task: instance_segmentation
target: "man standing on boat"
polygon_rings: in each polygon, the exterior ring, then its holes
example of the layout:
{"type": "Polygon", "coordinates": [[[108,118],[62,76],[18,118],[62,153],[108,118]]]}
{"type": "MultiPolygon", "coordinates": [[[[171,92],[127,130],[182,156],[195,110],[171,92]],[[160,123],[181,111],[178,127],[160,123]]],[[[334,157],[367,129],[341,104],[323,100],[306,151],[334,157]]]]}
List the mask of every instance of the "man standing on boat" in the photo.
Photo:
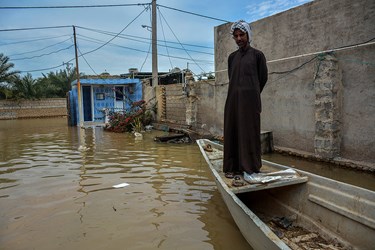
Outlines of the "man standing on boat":
{"type": "Polygon", "coordinates": [[[244,179],[248,181],[252,179],[259,171],[262,165],[261,160],[260,123],[261,103],[261,99],[260,95],[268,79],[268,73],[265,55],[260,51],[250,46],[251,38],[251,30],[249,24],[242,20],[232,23],[231,30],[232,36],[239,48],[228,57],[228,65],[229,87],[224,112],[224,159],[223,170],[227,178],[233,178],[235,174],[239,174],[244,173],[244,179]]]}

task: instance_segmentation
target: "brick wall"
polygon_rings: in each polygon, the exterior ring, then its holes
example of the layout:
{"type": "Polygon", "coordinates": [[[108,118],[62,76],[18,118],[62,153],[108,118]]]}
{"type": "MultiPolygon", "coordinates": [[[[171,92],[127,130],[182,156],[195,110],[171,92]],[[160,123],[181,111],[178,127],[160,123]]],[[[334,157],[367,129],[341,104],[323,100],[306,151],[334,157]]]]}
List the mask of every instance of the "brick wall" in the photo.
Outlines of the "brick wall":
{"type": "Polygon", "coordinates": [[[16,100],[18,101],[10,100],[0,100],[0,120],[9,119],[34,118],[50,117],[67,116],[66,100],[65,98],[48,98],[50,99],[32,100],[16,100]]]}

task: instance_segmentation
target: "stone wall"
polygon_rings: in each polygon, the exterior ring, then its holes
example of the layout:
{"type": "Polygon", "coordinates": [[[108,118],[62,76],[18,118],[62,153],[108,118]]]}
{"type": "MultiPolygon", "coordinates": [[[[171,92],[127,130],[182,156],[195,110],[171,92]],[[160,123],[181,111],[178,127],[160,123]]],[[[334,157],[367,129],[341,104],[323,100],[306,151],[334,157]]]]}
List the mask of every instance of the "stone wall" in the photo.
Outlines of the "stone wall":
{"type": "Polygon", "coordinates": [[[337,59],[334,56],[328,55],[323,58],[319,59],[319,66],[315,78],[315,87],[314,85],[315,92],[315,136],[314,145],[316,154],[329,159],[340,156],[341,150],[341,140],[342,92],[343,91],[342,84],[342,78],[341,69],[339,68],[337,59]]]}
{"type": "Polygon", "coordinates": [[[31,100],[19,100],[15,101],[9,100],[0,100],[0,119],[10,119],[33,118],[54,117],[63,116],[67,115],[66,98],[49,98],[51,99],[31,100]]]}

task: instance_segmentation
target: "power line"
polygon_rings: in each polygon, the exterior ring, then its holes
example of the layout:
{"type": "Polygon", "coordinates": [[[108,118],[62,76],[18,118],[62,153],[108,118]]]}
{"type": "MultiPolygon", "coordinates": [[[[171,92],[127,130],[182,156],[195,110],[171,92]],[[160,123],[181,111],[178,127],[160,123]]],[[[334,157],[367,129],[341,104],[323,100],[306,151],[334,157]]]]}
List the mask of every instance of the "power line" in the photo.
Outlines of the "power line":
{"type": "Polygon", "coordinates": [[[94,69],[93,69],[84,56],[80,50],[79,46],[77,46],[79,52],[81,57],[82,57],[91,70],[95,73],[94,74],[98,75],[94,69]]]}
{"type": "MultiPolygon", "coordinates": [[[[207,52],[206,52],[194,50],[190,50],[186,49],[188,51],[197,53],[204,54],[212,56],[215,54],[207,52]]],[[[166,45],[160,44],[157,45],[163,47],[179,50],[185,50],[182,48],[174,47],[166,45]]],[[[77,34],[78,36],[102,42],[104,42],[104,41],[87,36],[79,34],[77,34]]],[[[148,44],[150,44],[151,40],[152,39],[148,39],[149,41],[150,42],[136,40],[132,39],[129,40],[133,40],[137,42],[148,44]]],[[[113,44],[115,43],[111,43],[109,44],[113,44]]],[[[120,46],[119,44],[118,46],[120,46]]]]}
{"type": "Polygon", "coordinates": [[[178,9],[162,5],[157,4],[159,5],[156,6],[160,7],[158,6],[165,8],[181,12],[197,16],[205,18],[219,21],[227,23],[231,21],[229,21],[217,18],[211,17],[204,15],[196,13],[191,12],[178,9]]]}
{"type": "Polygon", "coordinates": [[[112,38],[102,45],[95,49],[84,53],[81,55],[85,55],[96,51],[100,49],[109,43],[117,37],[127,28],[140,16],[144,13],[143,12],[147,10],[148,8],[147,6],[143,11],[138,14],[133,20],[122,29],[119,33],[112,37],[112,38]]]}
{"type": "MultiPolygon", "coordinates": [[[[23,70],[19,72],[21,73],[37,72],[39,72],[49,70],[58,68],[65,65],[66,63],[63,63],[57,66],[46,68],[42,69],[30,70],[23,70]]],[[[74,58],[70,60],[67,63],[68,63],[74,60],[74,58]]]]}
{"type": "Polygon", "coordinates": [[[29,57],[19,58],[12,59],[13,61],[24,60],[32,59],[41,57],[53,54],[60,52],[64,50],[67,50],[73,47],[74,45],[75,44],[71,45],[65,48],[54,51],[47,53],[39,55],[29,57]]]}
{"type": "Polygon", "coordinates": [[[181,47],[185,50],[186,53],[197,66],[204,72],[205,72],[201,66],[196,62],[185,48],[181,43],[174,32],[171,28],[167,21],[166,20],[160,10],[159,12],[160,14],[171,31],[174,36],[175,36],[176,40],[180,43],[181,47]]]}
{"type": "Polygon", "coordinates": [[[69,28],[73,27],[71,25],[69,26],[65,25],[67,26],[54,26],[40,27],[36,27],[22,28],[6,29],[4,29],[0,30],[0,32],[18,31],[31,30],[49,29],[64,28],[69,28]]]}
{"type": "MultiPolygon", "coordinates": [[[[109,43],[109,45],[130,50],[146,53],[149,53],[149,51],[147,51],[139,49],[129,47],[120,45],[113,43],[109,43]]],[[[98,39],[90,38],[89,39],[85,38],[81,38],[81,40],[83,40],[95,43],[102,44],[105,42],[98,39]]],[[[184,60],[194,61],[190,58],[174,56],[169,56],[172,58],[184,60]]],[[[203,60],[194,60],[201,63],[212,64],[213,64],[213,61],[203,60]]],[[[168,55],[158,53],[158,56],[168,57],[168,55]]],[[[83,36],[81,35],[77,34],[79,35],[77,36],[83,36]]]]}
{"type": "Polygon", "coordinates": [[[69,37],[69,38],[63,41],[47,46],[41,49],[39,49],[31,51],[25,52],[15,54],[7,55],[10,57],[18,55],[22,55],[32,53],[41,51],[46,49],[57,45],[60,44],[64,43],[72,38],[73,37],[69,37]]]}
{"type": "MultiPolygon", "coordinates": [[[[0,6],[0,9],[9,10],[16,9],[14,10],[21,9],[57,9],[78,8],[93,8],[114,7],[121,7],[142,6],[148,6],[151,4],[149,3],[139,3],[135,4],[118,4],[96,5],[83,5],[61,6],[0,6]]],[[[231,21],[229,21],[217,18],[204,15],[192,12],[186,11],[179,9],[166,6],[157,4],[157,6],[180,12],[197,16],[209,19],[223,22],[227,23],[231,21]]]]}
{"type": "Polygon", "coordinates": [[[83,5],[63,6],[0,6],[0,9],[58,9],[77,8],[93,8],[112,7],[124,7],[137,6],[141,6],[150,5],[150,3],[139,3],[135,4],[117,4],[97,5],[83,5]]]}
{"type": "Polygon", "coordinates": [[[15,42],[9,43],[0,44],[0,46],[12,45],[16,44],[25,43],[37,41],[46,40],[58,38],[67,36],[71,36],[69,35],[63,35],[59,36],[50,37],[42,38],[37,38],[29,40],[15,42]]]}
{"type": "Polygon", "coordinates": [[[171,60],[169,56],[169,52],[166,42],[164,30],[162,19],[161,17],[159,7],[158,9],[160,22],[162,30],[162,32],[164,39],[165,46],[168,56],[171,67],[172,69],[173,67],[173,65],[171,60]]]}
{"type": "MultiPolygon", "coordinates": [[[[152,45],[152,34],[150,31],[149,34],[150,38],[149,43],[148,50],[145,58],[140,68],[140,71],[142,71],[145,64],[147,60],[150,53],[150,52],[152,45]]],[[[150,11],[149,20],[150,18],[150,23],[152,23],[152,14],[150,11]]]]}
{"type": "MultiPolygon", "coordinates": [[[[105,31],[101,30],[84,27],[80,26],[75,26],[78,28],[79,28],[95,32],[107,35],[111,35],[116,34],[113,32],[105,31]]],[[[127,35],[123,34],[118,36],[118,37],[135,41],[140,41],[138,40],[127,38],[129,37],[141,39],[146,40],[151,40],[150,38],[140,37],[141,36],[127,35]]],[[[187,44],[183,43],[183,45],[187,46],[204,48],[211,49],[213,50],[214,48],[206,46],[190,44],[187,44]]],[[[170,41],[165,41],[168,43],[176,44],[180,45],[181,43],[170,41]]],[[[158,40],[156,41],[158,42],[162,42],[164,41],[158,40]]]]}

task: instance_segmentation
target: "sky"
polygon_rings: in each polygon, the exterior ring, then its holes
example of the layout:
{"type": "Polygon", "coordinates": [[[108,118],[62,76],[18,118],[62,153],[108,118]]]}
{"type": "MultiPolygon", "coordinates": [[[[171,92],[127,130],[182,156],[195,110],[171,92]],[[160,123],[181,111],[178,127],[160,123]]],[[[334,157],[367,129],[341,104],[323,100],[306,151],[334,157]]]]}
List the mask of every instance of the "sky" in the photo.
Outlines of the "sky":
{"type": "MultiPolygon", "coordinates": [[[[151,9],[139,4],[149,4],[152,0],[109,0],[105,1],[93,0],[0,0],[0,53],[10,58],[10,62],[15,64],[14,70],[20,70],[22,75],[30,72],[35,79],[51,71],[55,72],[66,68],[75,66],[75,55],[73,33],[73,26],[76,26],[76,36],[79,56],[78,61],[79,71],[87,75],[96,75],[106,72],[113,75],[128,73],[130,68],[136,68],[140,71],[147,72],[152,72],[151,39],[151,33],[149,29],[151,25],[151,9]],[[115,5],[129,4],[132,6],[103,7],[91,8],[49,8],[3,9],[1,7],[8,7],[25,6],[29,7],[70,6],[115,5]],[[45,27],[40,29],[5,31],[11,29],[36,28],[45,27]],[[68,26],[59,28],[48,28],[46,27],[68,26]]],[[[174,68],[184,69],[189,68],[195,75],[214,72],[214,27],[241,19],[251,22],[270,16],[306,3],[312,0],[203,0],[199,1],[185,0],[157,0],[158,72],[168,72],[174,68]]]]}

